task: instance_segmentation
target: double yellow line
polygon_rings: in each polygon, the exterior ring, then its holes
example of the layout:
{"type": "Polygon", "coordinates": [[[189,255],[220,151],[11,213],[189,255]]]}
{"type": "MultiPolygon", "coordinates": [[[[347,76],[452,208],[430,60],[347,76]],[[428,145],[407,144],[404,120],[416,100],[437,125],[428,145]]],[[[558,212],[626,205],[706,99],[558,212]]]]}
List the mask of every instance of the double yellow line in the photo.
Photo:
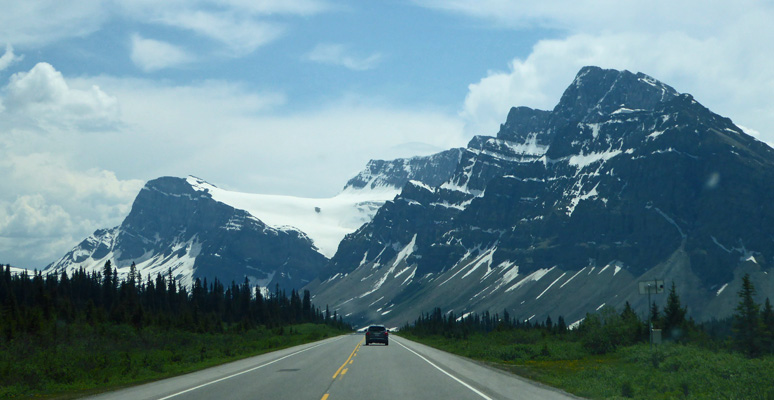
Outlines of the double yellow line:
{"type": "Polygon", "coordinates": [[[336,379],[340,374],[342,375],[346,374],[348,368],[345,367],[350,364],[351,364],[352,360],[352,358],[357,355],[356,354],[360,347],[363,342],[361,340],[356,346],[353,351],[348,358],[339,368],[333,376],[333,379],[336,379]]]}
{"type": "MultiPolygon", "coordinates": [[[[358,350],[363,342],[357,344],[352,352],[345,362],[341,365],[333,376],[334,381],[339,375],[344,376],[348,370],[347,365],[352,364],[353,360],[352,360],[354,356],[356,356],[358,350]]],[[[327,400],[330,394],[326,393],[320,400],[327,400]]]]}

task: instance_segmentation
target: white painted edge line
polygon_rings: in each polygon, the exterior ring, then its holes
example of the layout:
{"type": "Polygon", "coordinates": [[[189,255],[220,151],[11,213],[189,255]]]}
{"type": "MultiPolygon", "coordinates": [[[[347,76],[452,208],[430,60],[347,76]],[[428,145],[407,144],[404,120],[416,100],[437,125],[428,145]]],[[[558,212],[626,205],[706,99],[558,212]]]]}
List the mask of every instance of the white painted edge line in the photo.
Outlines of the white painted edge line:
{"type": "Polygon", "coordinates": [[[478,395],[487,400],[493,400],[493,399],[461,380],[451,374],[438,366],[423,356],[414,351],[397,341],[394,342],[420,358],[432,366],[456,381],[469,389],[478,395]]]}
{"type": "Polygon", "coordinates": [[[166,400],[180,395],[186,393],[199,389],[203,387],[223,381],[264,367],[275,363],[285,359],[307,351],[332,342],[324,342],[290,354],[258,366],[215,380],[206,383],[186,390],[175,393],[159,399],[157,400],[166,400]]]}

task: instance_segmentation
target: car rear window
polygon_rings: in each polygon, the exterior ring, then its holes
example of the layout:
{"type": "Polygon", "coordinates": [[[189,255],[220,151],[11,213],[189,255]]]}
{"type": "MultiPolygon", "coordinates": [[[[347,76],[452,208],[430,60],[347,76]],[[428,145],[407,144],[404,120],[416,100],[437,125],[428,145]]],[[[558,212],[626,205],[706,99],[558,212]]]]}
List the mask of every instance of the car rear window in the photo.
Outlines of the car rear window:
{"type": "Polygon", "coordinates": [[[376,326],[372,326],[367,329],[371,332],[381,332],[386,330],[385,327],[376,326]]]}

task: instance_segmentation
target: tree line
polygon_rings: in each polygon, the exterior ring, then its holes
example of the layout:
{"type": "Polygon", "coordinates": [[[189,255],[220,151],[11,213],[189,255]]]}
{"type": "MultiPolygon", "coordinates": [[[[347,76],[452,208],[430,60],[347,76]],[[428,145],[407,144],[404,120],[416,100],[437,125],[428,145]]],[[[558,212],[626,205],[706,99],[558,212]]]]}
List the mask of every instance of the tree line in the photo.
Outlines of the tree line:
{"type": "Polygon", "coordinates": [[[700,324],[687,316],[687,310],[681,302],[673,282],[664,308],[659,308],[655,302],[651,303],[648,318],[642,319],[627,301],[620,312],[611,307],[605,307],[599,312],[587,313],[584,319],[570,329],[563,317],[559,316],[555,323],[549,315],[545,321],[534,321],[511,317],[507,310],[503,310],[502,314],[485,312],[481,314],[475,313],[458,316],[451,312],[445,313],[437,307],[429,313],[424,313],[411,324],[405,324],[400,331],[419,336],[439,335],[449,338],[466,339],[472,334],[487,334],[494,331],[538,331],[545,336],[550,335],[580,341],[591,354],[603,354],[621,347],[649,341],[650,337],[648,322],[652,324],[653,329],[660,329],[664,340],[678,342],[696,342],[713,346],[723,346],[740,351],[750,357],[774,353],[774,311],[767,297],[763,306],[754,302],[755,289],[748,275],[744,275],[739,293],[739,302],[732,317],[720,321],[716,320],[700,324]]]}
{"type": "Polygon", "coordinates": [[[40,272],[12,274],[10,265],[0,266],[0,337],[8,341],[22,334],[43,334],[56,329],[63,324],[76,323],[98,324],[103,323],[129,324],[138,329],[148,326],[214,333],[237,329],[247,330],[261,325],[273,329],[300,323],[328,324],[341,329],[350,329],[336,313],[330,314],[328,307],[323,311],[312,304],[309,290],[300,293],[294,289],[289,294],[277,286],[272,293],[264,293],[259,287],[251,285],[247,277],[241,285],[232,281],[229,286],[216,279],[210,281],[196,278],[190,288],[177,281],[170,269],[165,275],[157,274],[155,278],[138,273],[133,263],[126,279],[119,279],[117,270],[108,259],[100,272],[87,273],[82,267],[70,275],[67,271],[44,275],[40,272]]]}

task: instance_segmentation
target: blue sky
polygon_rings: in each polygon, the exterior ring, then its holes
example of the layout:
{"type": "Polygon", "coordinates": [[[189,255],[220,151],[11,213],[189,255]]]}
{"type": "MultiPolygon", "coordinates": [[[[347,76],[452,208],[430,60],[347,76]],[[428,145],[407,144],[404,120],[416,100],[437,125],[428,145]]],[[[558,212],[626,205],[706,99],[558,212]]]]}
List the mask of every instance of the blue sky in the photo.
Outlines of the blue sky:
{"type": "Polygon", "coordinates": [[[728,117],[765,142],[774,142],[774,53],[769,50],[774,39],[774,7],[770,2],[743,0],[735,2],[598,0],[594,1],[419,0],[373,1],[287,0],[113,0],[28,1],[0,0],[0,185],[0,263],[42,269],[96,229],[117,226],[130,210],[131,202],[146,181],[161,176],[195,175],[223,188],[254,193],[275,193],[311,197],[331,197],[370,160],[422,155],[465,144],[476,134],[494,135],[512,105],[551,109],[581,66],[589,65],[643,72],[689,94],[714,111],[728,117]]]}

